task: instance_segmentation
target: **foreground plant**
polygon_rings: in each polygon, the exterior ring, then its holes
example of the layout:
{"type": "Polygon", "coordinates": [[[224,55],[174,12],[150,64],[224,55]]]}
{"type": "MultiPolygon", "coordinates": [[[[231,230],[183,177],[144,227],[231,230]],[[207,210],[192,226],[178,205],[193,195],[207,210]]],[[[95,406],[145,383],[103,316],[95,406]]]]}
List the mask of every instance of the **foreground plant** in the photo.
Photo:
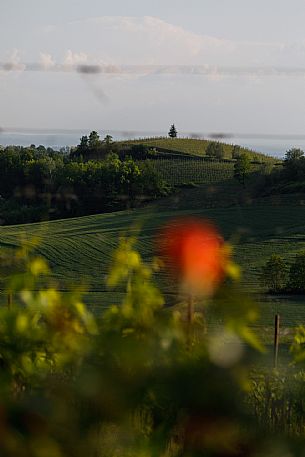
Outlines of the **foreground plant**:
{"type": "Polygon", "coordinates": [[[214,228],[204,222],[180,221],[176,232],[166,231],[162,242],[168,243],[167,260],[153,259],[150,264],[145,263],[135,248],[136,239],[122,238],[113,258],[107,281],[108,287],[125,291],[121,306],[115,305],[102,314],[94,316],[86,309],[78,294],[61,294],[48,279],[48,267],[42,259],[18,253],[16,257],[22,260],[17,274],[12,274],[6,283],[7,291],[13,291],[23,306],[13,305],[12,309],[0,309],[1,398],[0,403],[0,455],[6,457],[156,456],[247,456],[267,453],[267,441],[256,426],[255,418],[245,401],[250,388],[247,361],[253,349],[263,349],[251,326],[258,315],[255,304],[242,295],[233,280],[230,253],[214,228]],[[169,268],[174,262],[178,289],[192,293],[197,305],[193,320],[185,319],[183,307],[166,308],[164,298],[152,278],[158,268],[169,268]],[[209,306],[218,318],[218,328],[210,327],[199,299],[204,296],[204,307],[209,306]]]}

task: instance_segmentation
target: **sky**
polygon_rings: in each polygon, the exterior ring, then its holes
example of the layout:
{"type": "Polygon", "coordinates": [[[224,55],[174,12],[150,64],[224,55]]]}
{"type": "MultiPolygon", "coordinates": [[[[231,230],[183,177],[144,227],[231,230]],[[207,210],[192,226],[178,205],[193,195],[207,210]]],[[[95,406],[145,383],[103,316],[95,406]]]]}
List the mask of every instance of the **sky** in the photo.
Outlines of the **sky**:
{"type": "Polygon", "coordinates": [[[303,134],[305,121],[305,75],[265,75],[255,71],[246,75],[223,75],[222,67],[279,68],[305,67],[305,0],[152,0],[51,0],[0,0],[0,62],[12,62],[15,71],[0,71],[0,128],[12,127],[44,129],[72,129],[138,131],[167,131],[170,124],[174,122],[180,132],[231,132],[246,133],[303,134]],[[84,65],[185,65],[189,66],[206,65],[209,70],[209,75],[182,74],[177,70],[170,75],[148,70],[141,73],[103,75],[99,74],[86,75],[75,72],[54,72],[56,65],[84,65]],[[39,63],[43,71],[28,71],[27,63],[39,63]]]}

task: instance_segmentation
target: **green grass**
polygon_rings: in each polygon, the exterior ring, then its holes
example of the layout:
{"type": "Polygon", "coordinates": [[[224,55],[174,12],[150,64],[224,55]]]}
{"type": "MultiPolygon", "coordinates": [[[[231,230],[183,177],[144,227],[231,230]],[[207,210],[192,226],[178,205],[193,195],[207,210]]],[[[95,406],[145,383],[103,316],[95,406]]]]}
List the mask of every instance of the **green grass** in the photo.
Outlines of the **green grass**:
{"type": "MultiPolygon", "coordinates": [[[[303,197],[297,198],[292,195],[255,200],[232,179],[234,164],[229,162],[205,162],[191,157],[172,160],[156,160],[155,165],[174,186],[192,182],[201,186],[193,189],[184,189],[152,206],[143,209],[21,226],[0,227],[0,247],[18,247],[25,238],[29,244],[33,243],[33,249],[47,259],[52,269],[54,279],[62,291],[70,291],[75,285],[82,286],[85,292],[84,301],[97,313],[107,306],[122,302],[122,291],[112,292],[105,287],[105,280],[113,251],[117,245],[119,235],[123,233],[138,234],[138,249],[147,261],[154,255],[154,238],[159,227],[173,217],[200,216],[214,221],[224,235],[235,247],[235,257],[243,271],[242,285],[248,292],[256,294],[261,291],[259,280],[260,269],[272,253],[282,254],[289,262],[298,251],[305,250],[305,213],[303,197]],[[34,240],[37,236],[40,241],[38,247],[34,247],[34,240]]],[[[293,326],[305,322],[305,308],[302,297],[294,298],[256,297],[261,303],[262,316],[258,326],[263,337],[270,342],[272,338],[273,317],[277,311],[281,314],[283,328],[290,338],[293,326]]],[[[207,142],[202,140],[146,140],[153,143],[189,154],[203,155],[207,142]]],[[[157,278],[168,304],[176,303],[175,287],[171,284],[165,270],[157,278]]],[[[3,295],[2,302],[6,302],[3,295]]],[[[271,164],[274,159],[269,159],[271,164]]]]}
{"type": "Polygon", "coordinates": [[[139,249],[147,259],[152,253],[153,248],[152,237],[158,228],[172,217],[195,215],[205,217],[216,222],[227,239],[237,239],[236,250],[236,258],[244,267],[245,285],[252,290],[258,290],[257,275],[259,268],[272,253],[276,252],[283,255],[289,260],[297,251],[305,249],[305,210],[300,206],[278,206],[253,204],[255,205],[222,208],[184,209],[173,210],[156,208],[149,208],[141,210],[97,215],[65,220],[54,221],[46,223],[4,227],[0,228],[0,246],[15,247],[21,243],[23,237],[29,241],[39,236],[40,243],[37,249],[39,253],[46,257],[54,271],[55,277],[61,281],[72,281],[79,282],[80,278],[86,278],[95,289],[102,290],[103,278],[107,271],[111,253],[117,244],[117,238],[120,233],[137,231],[136,224],[142,224],[142,229],[139,235],[139,249]]]}
{"type": "MultiPolygon", "coordinates": [[[[179,186],[190,183],[197,184],[209,184],[222,182],[232,179],[234,175],[234,162],[219,161],[211,162],[206,161],[203,159],[192,159],[190,156],[177,159],[165,159],[151,160],[150,162],[160,175],[172,186],[179,186]]],[[[250,173],[257,171],[261,165],[255,164],[251,165],[250,173]]],[[[141,166],[141,162],[139,161],[139,165],[141,166]]]]}
{"type": "MultiPolygon", "coordinates": [[[[256,204],[247,206],[236,206],[224,208],[213,208],[173,210],[157,208],[85,217],[24,226],[1,227],[0,232],[0,247],[17,247],[25,239],[30,242],[37,236],[41,239],[36,251],[47,259],[52,267],[54,279],[58,282],[61,289],[68,290],[75,284],[82,284],[92,292],[86,295],[86,302],[95,308],[107,306],[112,303],[119,303],[122,295],[105,289],[105,280],[112,253],[116,246],[119,234],[137,232],[136,224],[142,224],[142,229],[139,234],[138,248],[145,258],[149,259],[153,254],[153,237],[159,227],[172,217],[194,215],[205,217],[216,222],[227,239],[235,241],[235,253],[236,259],[243,269],[243,285],[249,291],[256,292],[260,291],[259,278],[259,269],[273,252],[279,253],[289,260],[298,252],[305,249],[305,210],[300,206],[276,206],[265,204],[256,204]]],[[[305,307],[300,304],[301,299],[287,301],[269,298],[263,307],[263,319],[261,325],[269,326],[274,313],[277,309],[285,316],[284,321],[288,327],[305,321],[305,307]]],[[[168,281],[166,274],[162,273],[159,278],[168,302],[172,302],[174,290],[168,281]]]]}
{"type": "MultiPolygon", "coordinates": [[[[179,186],[192,183],[196,185],[217,183],[232,179],[234,174],[234,161],[228,161],[232,156],[232,145],[223,144],[225,156],[226,160],[218,161],[207,161],[203,158],[206,153],[206,148],[211,141],[195,139],[171,139],[167,138],[149,139],[139,140],[132,140],[124,142],[125,145],[142,144],[152,147],[160,148],[164,153],[164,158],[150,161],[154,167],[168,183],[174,186],[179,186]],[[168,154],[175,153],[185,154],[180,157],[177,155],[166,159],[166,151],[168,154]]],[[[257,153],[241,147],[241,152],[245,152],[250,156],[252,161],[269,164],[271,166],[279,162],[278,160],[260,153],[257,153]]],[[[261,165],[252,163],[252,172],[257,171],[261,165]]]]}
{"type": "Polygon", "coordinates": [[[188,183],[201,184],[215,183],[227,180],[232,178],[234,174],[234,163],[226,162],[207,162],[203,159],[201,160],[189,158],[187,158],[165,160],[167,159],[155,160],[150,161],[154,167],[167,182],[174,186],[177,186],[188,183]]]}
{"type": "MultiPolygon", "coordinates": [[[[207,140],[184,138],[178,138],[174,139],[166,138],[144,138],[144,139],[124,141],[119,144],[129,145],[136,144],[143,144],[152,147],[160,148],[165,149],[172,152],[181,153],[199,156],[203,156],[206,155],[206,149],[208,145],[211,141],[207,140]]],[[[247,153],[251,156],[252,160],[256,160],[264,162],[273,163],[279,162],[279,160],[258,152],[250,150],[246,148],[241,148],[241,152],[247,153]]],[[[232,158],[232,144],[222,143],[224,148],[225,158],[230,159],[232,158]]]]}

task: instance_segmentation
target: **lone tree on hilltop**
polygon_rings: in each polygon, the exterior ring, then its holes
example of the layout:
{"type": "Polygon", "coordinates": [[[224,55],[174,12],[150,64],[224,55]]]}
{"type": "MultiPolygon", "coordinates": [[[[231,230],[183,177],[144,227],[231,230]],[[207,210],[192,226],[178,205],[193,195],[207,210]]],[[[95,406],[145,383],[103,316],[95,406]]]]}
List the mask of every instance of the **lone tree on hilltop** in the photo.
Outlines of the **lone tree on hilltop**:
{"type": "Polygon", "coordinates": [[[245,180],[250,171],[251,167],[251,163],[248,155],[244,153],[237,158],[235,163],[234,166],[234,178],[237,179],[245,188],[245,180]]]}
{"type": "Polygon", "coordinates": [[[261,281],[263,285],[267,287],[269,291],[274,293],[279,292],[285,287],[287,278],[287,266],[283,258],[277,255],[272,255],[266,263],[262,268],[261,273],[261,281]]]}
{"type": "Polygon", "coordinates": [[[171,126],[168,134],[170,138],[177,138],[177,130],[174,124],[171,125],[171,126]]]}

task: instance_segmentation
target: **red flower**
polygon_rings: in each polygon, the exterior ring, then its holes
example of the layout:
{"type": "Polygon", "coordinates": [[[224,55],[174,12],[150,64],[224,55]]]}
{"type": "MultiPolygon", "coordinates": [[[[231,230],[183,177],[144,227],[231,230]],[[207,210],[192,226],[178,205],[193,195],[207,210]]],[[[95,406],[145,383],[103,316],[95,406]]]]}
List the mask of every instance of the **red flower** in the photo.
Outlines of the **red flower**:
{"type": "Polygon", "coordinates": [[[164,261],[167,266],[190,292],[194,293],[208,294],[212,293],[218,284],[223,280],[228,259],[228,255],[224,246],[224,242],[214,225],[207,221],[203,221],[199,219],[183,219],[173,221],[162,230],[160,239],[161,249],[161,255],[164,261]]]}

